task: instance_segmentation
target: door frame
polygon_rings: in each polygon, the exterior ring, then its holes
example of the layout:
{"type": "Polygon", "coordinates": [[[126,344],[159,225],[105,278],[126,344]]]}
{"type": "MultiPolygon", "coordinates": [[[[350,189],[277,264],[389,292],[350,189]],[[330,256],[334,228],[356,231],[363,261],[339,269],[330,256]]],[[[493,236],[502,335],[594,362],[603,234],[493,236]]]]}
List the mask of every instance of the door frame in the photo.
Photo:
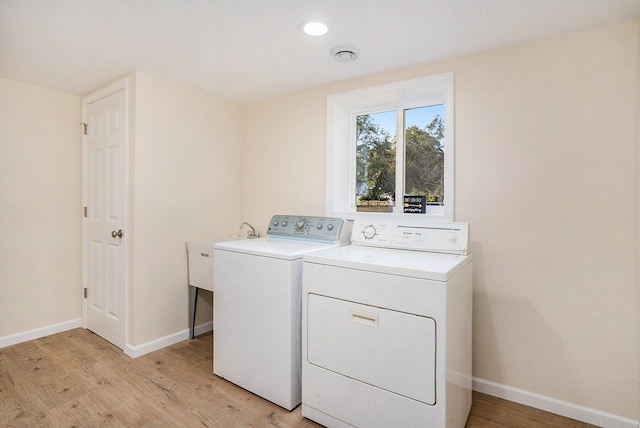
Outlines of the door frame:
{"type": "MultiPolygon", "coordinates": [[[[129,286],[130,264],[129,258],[131,241],[129,216],[130,172],[130,150],[129,87],[128,77],[125,77],[93,92],[82,99],[82,124],[87,124],[87,106],[92,103],[118,92],[124,89],[125,104],[124,118],[125,122],[124,155],[125,160],[124,171],[124,186],[125,190],[123,228],[127,233],[127,238],[124,243],[125,262],[124,271],[124,323],[124,343],[123,350],[125,354],[131,355],[129,341],[129,286]]],[[[87,263],[88,257],[87,234],[87,219],[84,214],[84,209],[87,205],[87,185],[88,181],[86,160],[87,150],[87,136],[82,132],[82,236],[82,293],[87,287],[87,263]]],[[[82,327],[87,329],[87,303],[88,299],[83,297],[82,302],[82,327]]]]}

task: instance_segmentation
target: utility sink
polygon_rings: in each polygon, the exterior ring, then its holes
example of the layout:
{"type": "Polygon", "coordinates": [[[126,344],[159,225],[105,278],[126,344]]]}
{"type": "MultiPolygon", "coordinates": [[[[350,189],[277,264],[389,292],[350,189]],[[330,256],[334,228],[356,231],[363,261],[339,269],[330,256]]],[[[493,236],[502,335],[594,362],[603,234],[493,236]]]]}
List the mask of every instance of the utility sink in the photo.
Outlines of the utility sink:
{"type": "Polygon", "coordinates": [[[197,290],[202,289],[214,292],[214,283],[213,279],[214,265],[213,259],[214,249],[214,244],[220,242],[246,239],[245,237],[238,235],[226,237],[187,241],[186,245],[188,258],[189,312],[189,336],[192,340],[194,337],[196,305],[197,301],[197,290]]]}
{"type": "Polygon", "coordinates": [[[215,238],[189,241],[186,243],[188,255],[188,267],[189,285],[214,292],[213,275],[213,254],[214,244],[220,242],[235,240],[246,239],[238,235],[219,238],[215,238]]]}

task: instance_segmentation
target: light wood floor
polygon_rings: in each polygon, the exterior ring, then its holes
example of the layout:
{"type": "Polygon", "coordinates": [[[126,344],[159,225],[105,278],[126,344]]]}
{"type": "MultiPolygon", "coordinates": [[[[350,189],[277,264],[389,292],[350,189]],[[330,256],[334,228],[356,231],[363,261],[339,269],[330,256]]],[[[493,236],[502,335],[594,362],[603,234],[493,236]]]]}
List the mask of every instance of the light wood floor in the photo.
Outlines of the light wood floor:
{"type": "MultiPolygon", "coordinates": [[[[0,427],[197,427],[318,427],[318,425],[301,417],[300,407],[289,412],[238,387],[213,375],[212,370],[212,334],[207,334],[134,359],[127,357],[119,349],[87,330],[75,329],[66,332],[0,349],[0,427]]],[[[547,428],[588,427],[589,425],[474,392],[474,403],[466,427],[543,427],[547,428]]]]}

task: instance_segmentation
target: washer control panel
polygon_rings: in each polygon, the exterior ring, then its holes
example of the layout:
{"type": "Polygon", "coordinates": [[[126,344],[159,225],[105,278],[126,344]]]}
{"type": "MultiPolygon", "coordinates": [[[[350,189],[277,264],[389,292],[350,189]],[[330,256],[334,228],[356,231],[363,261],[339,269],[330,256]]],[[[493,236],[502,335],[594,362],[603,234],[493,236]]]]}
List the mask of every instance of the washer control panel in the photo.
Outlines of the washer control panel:
{"type": "Polygon", "coordinates": [[[351,238],[352,245],[366,245],[387,248],[392,248],[421,251],[439,252],[465,255],[468,251],[468,245],[469,227],[468,223],[455,222],[437,223],[422,223],[398,221],[386,221],[362,219],[354,222],[351,238]]]}
{"type": "Polygon", "coordinates": [[[335,242],[348,242],[349,235],[345,221],[340,218],[307,216],[281,215],[274,215],[271,219],[267,232],[268,235],[320,241],[335,242]]]}

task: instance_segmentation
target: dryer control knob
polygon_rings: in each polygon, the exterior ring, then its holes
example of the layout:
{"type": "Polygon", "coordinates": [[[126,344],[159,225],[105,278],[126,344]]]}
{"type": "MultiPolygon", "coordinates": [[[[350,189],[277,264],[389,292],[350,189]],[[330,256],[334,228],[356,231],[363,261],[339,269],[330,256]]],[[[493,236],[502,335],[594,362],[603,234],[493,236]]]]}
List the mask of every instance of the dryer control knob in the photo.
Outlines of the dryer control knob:
{"type": "Polygon", "coordinates": [[[457,239],[457,234],[456,234],[452,232],[452,233],[449,234],[449,238],[448,239],[450,243],[456,243],[457,239]]]}
{"type": "Polygon", "coordinates": [[[364,228],[363,233],[365,239],[372,239],[376,234],[376,230],[374,226],[373,225],[369,225],[364,228]]]}
{"type": "Polygon", "coordinates": [[[307,220],[305,219],[300,219],[295,223],[295,227],[296,231],[302,231],[307,225],[307,220]]]}

